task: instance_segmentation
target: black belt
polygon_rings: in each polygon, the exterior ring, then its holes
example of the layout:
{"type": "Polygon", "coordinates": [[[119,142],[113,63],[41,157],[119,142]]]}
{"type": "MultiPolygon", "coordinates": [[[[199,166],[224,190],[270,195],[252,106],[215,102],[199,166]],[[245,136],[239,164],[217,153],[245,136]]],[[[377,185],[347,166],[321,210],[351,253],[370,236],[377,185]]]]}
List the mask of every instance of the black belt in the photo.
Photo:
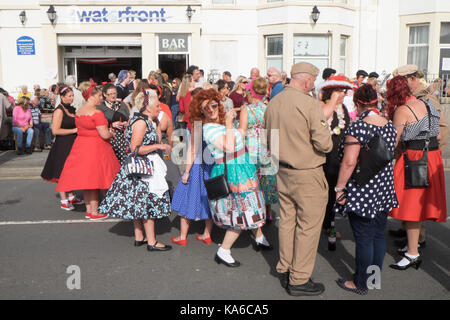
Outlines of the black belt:
{"type": "MultiPolygon", "coordinates": [[[[423,150],[425,147],[426,140],[412,140],[410,141],[405,141],[406,149],[411,150],[423,150]]],[[[436,137],[431,137],[430,139],[429,146],[429,150],[432,151],[437,150],[439,149],[439,145],[438,141],[436,137]]]]}

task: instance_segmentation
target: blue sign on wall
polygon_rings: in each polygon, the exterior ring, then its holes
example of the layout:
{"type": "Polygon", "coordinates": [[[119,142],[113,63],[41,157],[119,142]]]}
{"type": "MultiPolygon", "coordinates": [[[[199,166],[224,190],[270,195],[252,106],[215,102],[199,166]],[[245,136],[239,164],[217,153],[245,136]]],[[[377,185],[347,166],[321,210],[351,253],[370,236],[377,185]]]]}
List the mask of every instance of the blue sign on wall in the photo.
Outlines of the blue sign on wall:
{"type": "Polygon", "coordinates": [[[33,38],[27,36],[23,36],[19,38],[18,38],[16,42],[17,44],[17,54],[20,55],[35,55],[35,42],[33,38]]]}

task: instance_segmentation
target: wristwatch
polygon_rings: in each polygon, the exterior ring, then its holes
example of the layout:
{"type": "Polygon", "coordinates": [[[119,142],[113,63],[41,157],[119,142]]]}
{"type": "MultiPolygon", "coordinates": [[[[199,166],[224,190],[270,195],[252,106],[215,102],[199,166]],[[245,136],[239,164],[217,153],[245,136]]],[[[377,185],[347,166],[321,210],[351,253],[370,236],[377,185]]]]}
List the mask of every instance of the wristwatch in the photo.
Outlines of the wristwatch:
{"type": "Polygon", "coordinates": [[[346,190],[346,188],[345,187],[341,189],[342,188],[335,187],[334,190],[336,193],[339,192],[345,192],[346,190]]]}

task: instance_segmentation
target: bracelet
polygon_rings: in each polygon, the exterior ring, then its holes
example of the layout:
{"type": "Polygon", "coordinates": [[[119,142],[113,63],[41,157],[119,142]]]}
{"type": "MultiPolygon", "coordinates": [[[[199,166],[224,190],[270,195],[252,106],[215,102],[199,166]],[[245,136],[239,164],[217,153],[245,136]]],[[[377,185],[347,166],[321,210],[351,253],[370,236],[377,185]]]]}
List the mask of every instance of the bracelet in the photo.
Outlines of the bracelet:
{"type": "Polygon", "coordinates": [[[346,192],[347,191],[346,187],[342,188],[335,187],[334,190],[336,193],[341,192],[346,192]]]}

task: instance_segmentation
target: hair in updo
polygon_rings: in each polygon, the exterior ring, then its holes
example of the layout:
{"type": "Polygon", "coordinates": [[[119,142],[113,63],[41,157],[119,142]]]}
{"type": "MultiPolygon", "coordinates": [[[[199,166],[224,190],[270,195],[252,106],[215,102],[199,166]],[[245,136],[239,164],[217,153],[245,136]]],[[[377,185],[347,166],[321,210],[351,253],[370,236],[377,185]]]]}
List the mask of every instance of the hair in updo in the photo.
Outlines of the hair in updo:
{"type": "Polygon", "coordinates": [[[150,103],[150,99],[156,100],[158,97],[155,91],[150,89],[151,90],[145,90],[141,92],[136,96],[135,101],[135,105],[137,109],[138,109],[140,113],[144,112],[146,108],[150,103]]]}
{"type": "Polygon", "coordinates": [[[60,96],[61,96],[65,97],[69,92],[73,92],[72,88],[66,85],[64,85],[59,88],[59,92],[60,96]]]}
{"type": "Polygon", "coordinates": [[[402,76],[397,76],[387,82],[387,91],[386,95],[387,103],[387,109],[389,118],[392,119],[396,108],[405,104],[408,97],[413,94],[408,86],[408,81],[406,77],[402,76]]]}
{"type": "Polygon", "coordinates": [[[359,106],[361,108],[373,108],[378,106],[378,96],[377,92],[372,85],[368,84],[365,84],[358,88],[354,94],[353,99],[355,106],[359,106]]]}
{"type": "Polygon", "coordinates": [[[268,86],[267,82],[264,78],[260,77],[257,77],[252,83],[252,87],[254,92],[259,95],[266,95],[268,86]]]}

